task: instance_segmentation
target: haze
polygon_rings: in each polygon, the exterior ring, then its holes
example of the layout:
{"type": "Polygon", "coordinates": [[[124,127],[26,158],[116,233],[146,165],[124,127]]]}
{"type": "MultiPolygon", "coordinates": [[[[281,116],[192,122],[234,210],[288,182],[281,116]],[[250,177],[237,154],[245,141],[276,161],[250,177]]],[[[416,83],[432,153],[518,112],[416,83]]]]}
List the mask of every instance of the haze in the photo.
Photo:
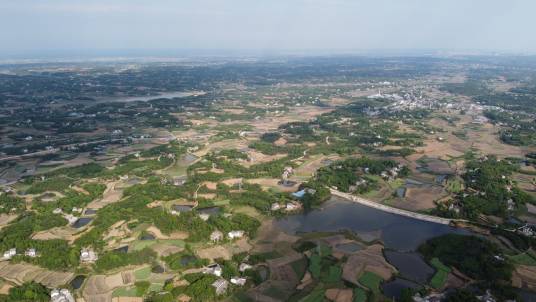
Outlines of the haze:
{"type": "Polygon", "coordinates": [[[445,0],[437,1],[412,0],[408,1],[302,0],[271,0],[267,1],[235,0],[210,0],[154,1],[126,0],[112,1],[62,0],[54,1],[20,0],[14,1],[0,0],[0,53],[11,54],[58,50],[162,49],[276,50],[280,49],[311,50],[437,49],[530,52],[536,51],[536,41],[533,37],[536,20],[532,15],[536,8],[536,1],[498,1],[494,0],[462,1],[445,0]]]}

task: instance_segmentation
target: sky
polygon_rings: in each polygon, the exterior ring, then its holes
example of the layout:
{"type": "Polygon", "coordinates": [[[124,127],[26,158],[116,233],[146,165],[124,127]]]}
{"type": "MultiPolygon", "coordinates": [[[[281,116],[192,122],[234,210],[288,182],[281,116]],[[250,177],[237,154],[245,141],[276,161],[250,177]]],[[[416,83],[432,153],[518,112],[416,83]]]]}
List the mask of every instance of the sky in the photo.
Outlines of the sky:
{"type": "Polygon", "coordinates": [[[535,19],[536,1],[531,0],[309,0],[0,0],[0,54],[37,53],[58,50],[76,51],[91,50],[143,49],[148,50],[168,49],[229,50],[325,50],[329,51],[356,50],[369,51],[380,50],[435,49],[460,50],[476,50],[536,53],[535,19]]]}

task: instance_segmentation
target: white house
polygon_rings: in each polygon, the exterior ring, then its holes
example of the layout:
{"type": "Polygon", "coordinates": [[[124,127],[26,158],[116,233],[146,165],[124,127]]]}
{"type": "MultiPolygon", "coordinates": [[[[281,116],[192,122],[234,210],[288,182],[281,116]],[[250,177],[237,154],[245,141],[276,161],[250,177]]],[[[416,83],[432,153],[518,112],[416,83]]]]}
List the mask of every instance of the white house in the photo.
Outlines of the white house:
{"type": "Polygon", "coordinates": [[[34,258],[37,256],[37,253],[35,248],[30,248],[26,250],[25,253],[26,256],[34,258]]]}
{"type": "Polygon", "coordinates": [[[10,259],[17,254],[16,249],[17,248],[12,248],[4,252],[3,257],[3,258],[8,260],[10,259]]]}
{"type": "Polygon", "coordinates": [[[243,272],[249,269],[252,269],[252,266],[246,263],[241,263],[239,266],[239,271],[242,272],[243,272]]]}
{"type": "Polygon", "coordinates": [[[242,230],[234,230],[227,233],[229,239],[231,239],[240,238],[244,236],[244,231],[242,230]]]}
{"type": "Polygon", "coordinates": [[[213,231],[210,236],[210,240],[214,242],[215,242],[219,241],[223,239],[223,233],[217,230],[215,231],[213,231]]]}
{"type": "Polygon", "coordinates": [[[220,265],[216,263],[217,264],[212,264],[206,267],[203,271],[203,273],[207,274],[211,274],[219,277],[221,276],[223,271],[220,265]]]}
{"type": "Polygon", "coordinates": [[[80,259],[80,261],[85,262],[93,262],[97,260],[98,258],[97,254],[92,249],[88,248],[85,248],[81,250],[80,259]]]}
{"type": "Polygon", "coordinates": [[[75,302],[75,300],[73,296],[68,289],[63,289],[59,290],[57,289],[53,289],[50,294],[51,300],[51,302],[75,302]]]}
{"type": "Polygon", "coordinates": [[[247,280],[246,278],[240,277],[232,277],[230,280],[231,283],[235,285],[242,286],[246,284],[247,280]]]}
{"type": "Polygon", "coordinates": [[[278,203],[272,203],[271,207],[271,211],[276,211],[281,209],[281,205],[278,203]]]}
{"type": "Polygon", "coordinates": [[[212,283],[212,286],[215,288],[217,296],[222,294],[225,293],[228,287],[228,281],[224,279],[219,279],[212,283]]]}

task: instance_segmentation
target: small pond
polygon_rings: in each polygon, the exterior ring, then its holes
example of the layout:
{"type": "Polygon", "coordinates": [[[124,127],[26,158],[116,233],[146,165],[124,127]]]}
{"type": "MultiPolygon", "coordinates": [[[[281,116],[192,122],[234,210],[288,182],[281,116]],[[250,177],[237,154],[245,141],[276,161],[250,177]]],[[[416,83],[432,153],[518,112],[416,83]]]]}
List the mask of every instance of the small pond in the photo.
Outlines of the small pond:
{"type": "Polygon", "coordinates": [[[73,288],[74,289],[79,289],[82,285],[86,278],[86,276],[82,275],[77,275],[70,283],[70,284],[73,288]]]}
{"type": "Polygon", "coordinates": [[[173,204],[172,209],[178,212],[188,212],[192,210],[193,208],[193,206],[187,205],[174,205],[173,204]]]}
{"type": "Polygon", "coordinates": [[[90,223],[93,219],[93,218],[84,217],[80,217],[72,226],[75,228],[80,228],[85,226],[90,223]]]}
{"type": "Polygon", "coordinates": [[[391,264],[397,268],[397,269],[404,278],[423,284],[427,283],[428,280],[432,277],[435,272],[434,268],[433,268],[426,263],[423,258],[419,253],[413,252],[409,253],[405,252],[399,252],[390,250],[386,250],[384,253],[386,260],[391,264]]]}

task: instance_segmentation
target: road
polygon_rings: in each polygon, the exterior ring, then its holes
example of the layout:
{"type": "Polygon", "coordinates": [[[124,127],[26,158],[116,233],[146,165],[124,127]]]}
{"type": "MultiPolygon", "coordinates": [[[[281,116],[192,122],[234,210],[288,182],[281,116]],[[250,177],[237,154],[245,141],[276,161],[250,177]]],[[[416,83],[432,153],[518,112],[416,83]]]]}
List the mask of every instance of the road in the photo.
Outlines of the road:
{"type": "Polygon", "coordinates": [[[419,220],[440,224],[449,225],[456,220],[423,214],[397,208],[392,207],[382,204],[377,203],[369,200],[333,189],[330,189],[332,195],[336,196],[361,204],[365,206],[374,208],[382,211],[404,216],[412,218],[419,220]]]}

